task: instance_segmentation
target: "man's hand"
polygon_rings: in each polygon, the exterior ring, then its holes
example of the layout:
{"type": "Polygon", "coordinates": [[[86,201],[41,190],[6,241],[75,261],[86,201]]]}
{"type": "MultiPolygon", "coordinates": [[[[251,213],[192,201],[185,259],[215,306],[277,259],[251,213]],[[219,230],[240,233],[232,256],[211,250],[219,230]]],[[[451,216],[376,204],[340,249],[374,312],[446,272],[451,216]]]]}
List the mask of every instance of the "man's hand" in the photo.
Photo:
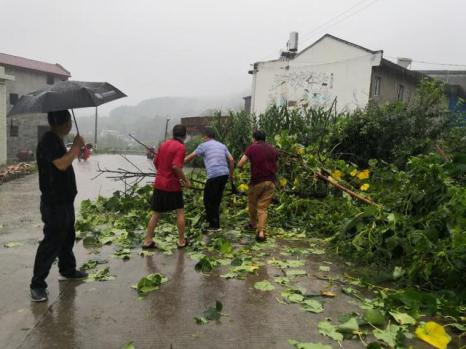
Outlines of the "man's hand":
{"type": "Polygon", "coordinates": [[[185,157],[184,162],[187,163],[191,161],[194,157],[196,157],[197,154],[194,152],[192,152],[192,153],[185,157]]]}
{"type": "Polygon", "coordinates": [[[76,135],[73,141],[73,147],[78,147],[80,149],[85,146],[85,143],[83,138],[78,134],[79,135],[76,135]]]}
{"type": "Polygon", "coordinates": [[[80,155],[81,150],[85,145],[84,139],[79,135],[78,135],[73,139],[73,144],[70,150],[64,155],[60,158],[53,160],[52,162],[58,170],[62,171],[66,171],[72,164],[73,160],[80,155]]]}
{"type": "Polygon", "coordinates": [[[191,188],[192,186],[192,184],[189,179],[186,178],[185,180],[182,180],[182,184],[184,188],[191,188]]]}
{"type": "Polygon", "coordinates": [[[237,166],[239,169],[243,168],[243,167],[246,163],[248,161],[248,157],[245,155],[243,155],[239,161],[237,165],[237,166]]]}

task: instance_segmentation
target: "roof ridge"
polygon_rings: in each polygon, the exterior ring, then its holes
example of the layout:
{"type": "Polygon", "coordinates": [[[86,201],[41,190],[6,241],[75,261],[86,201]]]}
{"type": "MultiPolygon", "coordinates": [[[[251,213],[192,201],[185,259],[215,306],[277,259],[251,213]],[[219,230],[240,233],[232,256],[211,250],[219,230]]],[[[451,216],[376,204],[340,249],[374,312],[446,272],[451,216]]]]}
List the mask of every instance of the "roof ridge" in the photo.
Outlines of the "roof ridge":
{"type": "Polygon", "coordinates": [[[58,63],[51,63],[37,60],[15,55],[0,52],[0,65],[4,65],[35,71],[43,72],[53,74],[59,76],[71,77],[71,73],[58,63]]]}

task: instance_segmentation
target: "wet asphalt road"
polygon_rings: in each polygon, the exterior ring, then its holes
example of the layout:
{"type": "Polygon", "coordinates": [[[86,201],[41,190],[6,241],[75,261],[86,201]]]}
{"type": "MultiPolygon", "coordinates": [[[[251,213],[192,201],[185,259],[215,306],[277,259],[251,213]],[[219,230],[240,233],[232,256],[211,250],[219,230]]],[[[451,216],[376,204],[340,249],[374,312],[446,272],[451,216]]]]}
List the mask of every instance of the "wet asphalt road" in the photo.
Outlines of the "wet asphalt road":
{"type": "MultiPolygon", "coordinates": [[[[138,348],[288,348],[288,339],[326,343],[338,348],[337,343],[317,333],[317,323],[327,317],[338,318],[341,314],[358,310],[351,298],[341,293],[335,298],[325,303],[325,313],[313,314],[302,311],[297,305],[283,305],[275,301],[280,292],[262,292],[252,288],[255,282],[272,276],[268,267],[261,268],[259,273],[244,280],[225,280],[214,272],[210,275],[203,275],[194,271],[195,262],[180,250],[169,256],[158,253],[150,257],[140,257],[135,254],[126,262],[110,257],[111,247],[103,247],[100,256],[108,259],[111,272],[117,276],[115,280],[104,282],[57,282],[57,267],[53,266],[48,281],[50,294],[48,303],[32,304],[29,297],[29,284],[35,252],[42,235],[39,211],[39,196],[36,174],[4,184],[0,189],[0,348],[120,348],[130,341],[138,348]],[[152,272],[160,272],[168,276],[169,280],[160,290],[140,299],[130,287],[142,277],[152,272]],[[225,315],[220,321],[201,326],[194,323],[193,316],[199,316],[208,307],[214,305],[215,300],[223,301],[225,315]],[[23,243],[18,248],[4,248],[3,244],[12,241],[23,243]]],[[[83,199],[109,194],[120,185],[101,177],[93,181],[89,180],[96,175],[96,161],[107,168],[130,167],[127,162],[115,155],[93,156],[87,163],[75,163],[79,193],[77,204],[83,199]]],[[[309,292],[318,293],[328,283],[311,276],[301,283],[309,292]]],[[[325,256],[312,256],[307,259],[306,267],[312,276],[325,256]]],[[[75,249],[79,266],[91,256],[79,242],[75,249]]],[[[144,170],[152,168],[150,162],[142,157],[131,157],[144,170]]],[[[344,348],[363,348],[359,341],[344,341],[344,348]]]]}

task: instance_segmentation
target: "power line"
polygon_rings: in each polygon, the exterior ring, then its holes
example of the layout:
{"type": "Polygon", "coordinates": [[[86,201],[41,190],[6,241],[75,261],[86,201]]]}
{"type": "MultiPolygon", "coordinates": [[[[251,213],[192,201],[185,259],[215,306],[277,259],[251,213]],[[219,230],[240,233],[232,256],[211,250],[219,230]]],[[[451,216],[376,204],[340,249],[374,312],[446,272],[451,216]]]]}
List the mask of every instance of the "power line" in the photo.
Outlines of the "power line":
{"type": "MultiPolygon", "coordinates": [[[[360,0],[355,4],[343,11],[329,19],[323,23],[315,27],[311,30],[307,32],[300,37],[300,41],[304,42],[308,38],[317,31],[326,28],[330,28],[330,27],[340,23],[357,14],[381,0],[360,0]],[[359,6],[364,5],[361,7],[359,6]]],[[[269,54],[270,55],[275,54],[275,50],[274,52],[269,54]]]]}
{"type": "Polygon", "coordinates": [[[361,0],[349,8],[345,10],[333,17],[309,31],[305,33],[301,36],[301,40],[305,40],[311,36],[313,34],[319,30],[324,28],[328,26],[331,26],[339,23],[340,18],[342,21],[345,19],[358,13],[367,7],[369,6],[380,0],[369,0],[369,4],[367,2],[368,0],[361,0]],[[354,13],[350,14],[350,12],[359,7],[359,6],[364,4],[365,2],[366,6],[361,8],[361,9],[355,11],[354,13]],[[343,16],[348,15],[346,14],[350,15],[347,17],[341,18],[343,16]],[[337,21],[336,23],[332,22],[337,21]]]}
{"type": "Polygon", "coordinates": [[[447,66],[465,67],[466,67],[466,65],[464,64],[457,64],[443,63],[439,63],[423,61],[413,60],[413,62],[418,63],[428,64],[430,65],[447,66]]]}
{"type": "MultiPolygon", "coordinates": [[[[445,63],[440,63],[432,62],[417,60],[412,60],[412,62],[417,63],[433,65],[442,66],[450,66],[461,67],[465,67],[466,69],[466,64],[445,63]]],[[[398,57],[388,56],[384,56],[387,58],[394,59],[398,59],[398,57]]]]}

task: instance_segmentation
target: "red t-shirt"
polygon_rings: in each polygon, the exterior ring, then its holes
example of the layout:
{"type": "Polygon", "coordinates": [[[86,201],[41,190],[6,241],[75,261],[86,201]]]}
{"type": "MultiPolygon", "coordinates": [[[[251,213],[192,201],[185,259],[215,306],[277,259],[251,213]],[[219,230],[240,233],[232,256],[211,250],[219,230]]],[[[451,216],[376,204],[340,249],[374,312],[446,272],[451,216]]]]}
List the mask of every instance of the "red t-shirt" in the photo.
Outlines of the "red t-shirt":
{"type": "Polygon", "coordinates": [[[159,148],[153,161],[154,164],[157,171],[154,186],[158,190],[170,192],[177,192],[181,191],[181,185],[180,180],[176,175],[172,167],[182,168],[184,164],[185,152],[185,145],[180,141],[176,139],[171,139],[162,143],[159,148]]]}
{"type": "Polygon", "coordinates": [[[257,184],[261,182],[267,181],[271,181],[275,182],[276,180],[275,174],[278,169],[278,151],[271,145],[265,142],[261,141],[257,141],[252,144],[246,149],[245,154],[248,158],[251,164],[251,184],[257,184]]]}

